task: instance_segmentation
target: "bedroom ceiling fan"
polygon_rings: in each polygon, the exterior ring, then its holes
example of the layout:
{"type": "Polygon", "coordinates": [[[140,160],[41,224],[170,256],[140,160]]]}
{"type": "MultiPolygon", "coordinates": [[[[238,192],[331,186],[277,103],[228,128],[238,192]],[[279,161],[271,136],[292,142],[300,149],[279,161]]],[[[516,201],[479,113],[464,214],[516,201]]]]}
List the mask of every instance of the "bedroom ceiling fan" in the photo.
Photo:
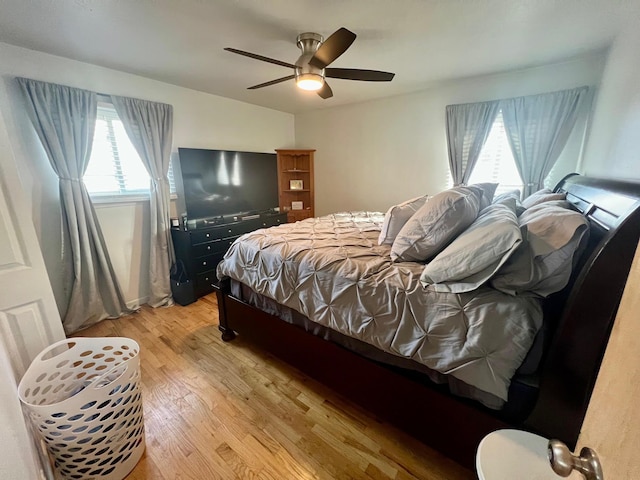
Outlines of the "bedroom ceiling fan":
{"type": "Polygon", "coordinates": [[[347,50],[355,40],[356,34],[343,27],[324,40],[323,36],[316,33],[309,32],[298,35],[296,42],[302,53],[294,64],[285,62],[249,52],[227,47],[224,50],[251,58],[293,69],[294,74],[249,87],[247,89],[257,89],[277,84],[288,80],[295,79],[297,85],[300,89],[315,91],[323,100],[334,96],[332,91],[325,78],[332,78],[362,81],[387,82],[393,79],[394,73],[372,70],[341,68],[328,68],[328,66],[347,50]]]}

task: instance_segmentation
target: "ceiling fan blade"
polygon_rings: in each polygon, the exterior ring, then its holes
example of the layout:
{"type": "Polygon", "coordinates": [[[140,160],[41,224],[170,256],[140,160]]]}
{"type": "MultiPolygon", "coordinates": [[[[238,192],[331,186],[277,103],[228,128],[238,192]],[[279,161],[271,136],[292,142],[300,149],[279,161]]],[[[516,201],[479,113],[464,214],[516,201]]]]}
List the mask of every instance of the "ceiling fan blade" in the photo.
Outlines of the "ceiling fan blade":
{"type": "Polygon", "coordinates": [[[295,78],[295,75],[291,75],[284,77],[267,82],[249,87],[247,88],[250,89],[256,89],[277,84],[295,78]]]}
{"type": "Polygon", "coordinates": [[[281,66],[296,69],[295,65],[274,59],[257,54],[236,49],[228,47],[227,46],[224,50],[241,55],[251,58],[274,64],[281,66]]]}
{"type": "Polygon", "coordinates": [[[356,34],[342,27],[327,38],[321,45],[309,62],[309,64],[318,68],[324,68],[335,60],[346,51],[356,38],[356,34]]]}
{"type": "Polygon", "coordinates": [[[369,81],[382,82],[391,81],[395,75],[394,73],[372,70],[371,70],[340,68],[327,68],[325,71],[325,76],[331,78],[345,79],[350,80],[369,81]]]}
{"type": "Polygon", "coordinates": [[[333,94],[332,90],[326,81],[325,81],[322,88],[316,92],[319,96],[325,99],[332,98],[333,94]]]}

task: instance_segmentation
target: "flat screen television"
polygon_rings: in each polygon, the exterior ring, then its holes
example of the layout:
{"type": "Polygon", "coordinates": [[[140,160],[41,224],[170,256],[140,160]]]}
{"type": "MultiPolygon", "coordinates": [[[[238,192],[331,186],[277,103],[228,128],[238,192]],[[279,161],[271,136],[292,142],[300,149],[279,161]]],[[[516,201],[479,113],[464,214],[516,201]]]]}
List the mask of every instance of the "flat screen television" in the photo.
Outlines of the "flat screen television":
{"type": "Polygon", "coordinates": [[[179,148],[178,153],[186,213],[189,219],[220,217],[228,217],[265,212],[278,206],[277,154],[185,148],[179,148]]]}

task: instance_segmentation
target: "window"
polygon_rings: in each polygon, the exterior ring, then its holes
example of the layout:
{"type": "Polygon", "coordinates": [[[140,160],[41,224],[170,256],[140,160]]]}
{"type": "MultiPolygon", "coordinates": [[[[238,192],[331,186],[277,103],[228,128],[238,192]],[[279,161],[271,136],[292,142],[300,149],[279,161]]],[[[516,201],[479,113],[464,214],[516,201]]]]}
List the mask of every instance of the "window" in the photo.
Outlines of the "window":
{"type": "MultiPolygon", "coordinates": [[[[83,179],[89,193],[93,196],[109,196],[140,195],[149,194],[149,176],[143,163],[127,135],[121,120],[112,104],[100,103],[98,107],[95,131],[91,157],[83,179]]],[[[168,174],[171,194],[175,192],[175,186],[172,166],[170,166],[168,174]]]]}
{"type": "Polygon", "coordinates": [[[502,113],[500,110],[495,120],[468,182],[470,184],[487,182],[494,183],[499,183],[496,194],[502,193],[516,189],[522,191],[523,187],[523,183],[517,169],[516,165],[508,140],[504,125],[502,113]]]}

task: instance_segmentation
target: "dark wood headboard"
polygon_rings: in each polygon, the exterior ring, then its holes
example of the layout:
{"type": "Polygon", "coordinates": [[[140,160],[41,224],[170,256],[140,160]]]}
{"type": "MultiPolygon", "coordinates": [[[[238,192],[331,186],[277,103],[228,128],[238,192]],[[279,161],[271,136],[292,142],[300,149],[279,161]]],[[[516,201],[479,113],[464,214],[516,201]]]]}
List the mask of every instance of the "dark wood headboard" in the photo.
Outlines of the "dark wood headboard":
{"type": "Polygon", "coordinates": [[[525,423],[528,427],[549,437],[558,438],[575,447],[601,363],[640,236],[640,183],[598,179],[572,174],[564,178],[554,190],[566,193],[567,199],[585,215],[591,225],[588,245],[574,273],[570,288],[560,294],[562,309],[558,312],[557,325],[540,375],[540,395],[533,411],[525,423]]]}

